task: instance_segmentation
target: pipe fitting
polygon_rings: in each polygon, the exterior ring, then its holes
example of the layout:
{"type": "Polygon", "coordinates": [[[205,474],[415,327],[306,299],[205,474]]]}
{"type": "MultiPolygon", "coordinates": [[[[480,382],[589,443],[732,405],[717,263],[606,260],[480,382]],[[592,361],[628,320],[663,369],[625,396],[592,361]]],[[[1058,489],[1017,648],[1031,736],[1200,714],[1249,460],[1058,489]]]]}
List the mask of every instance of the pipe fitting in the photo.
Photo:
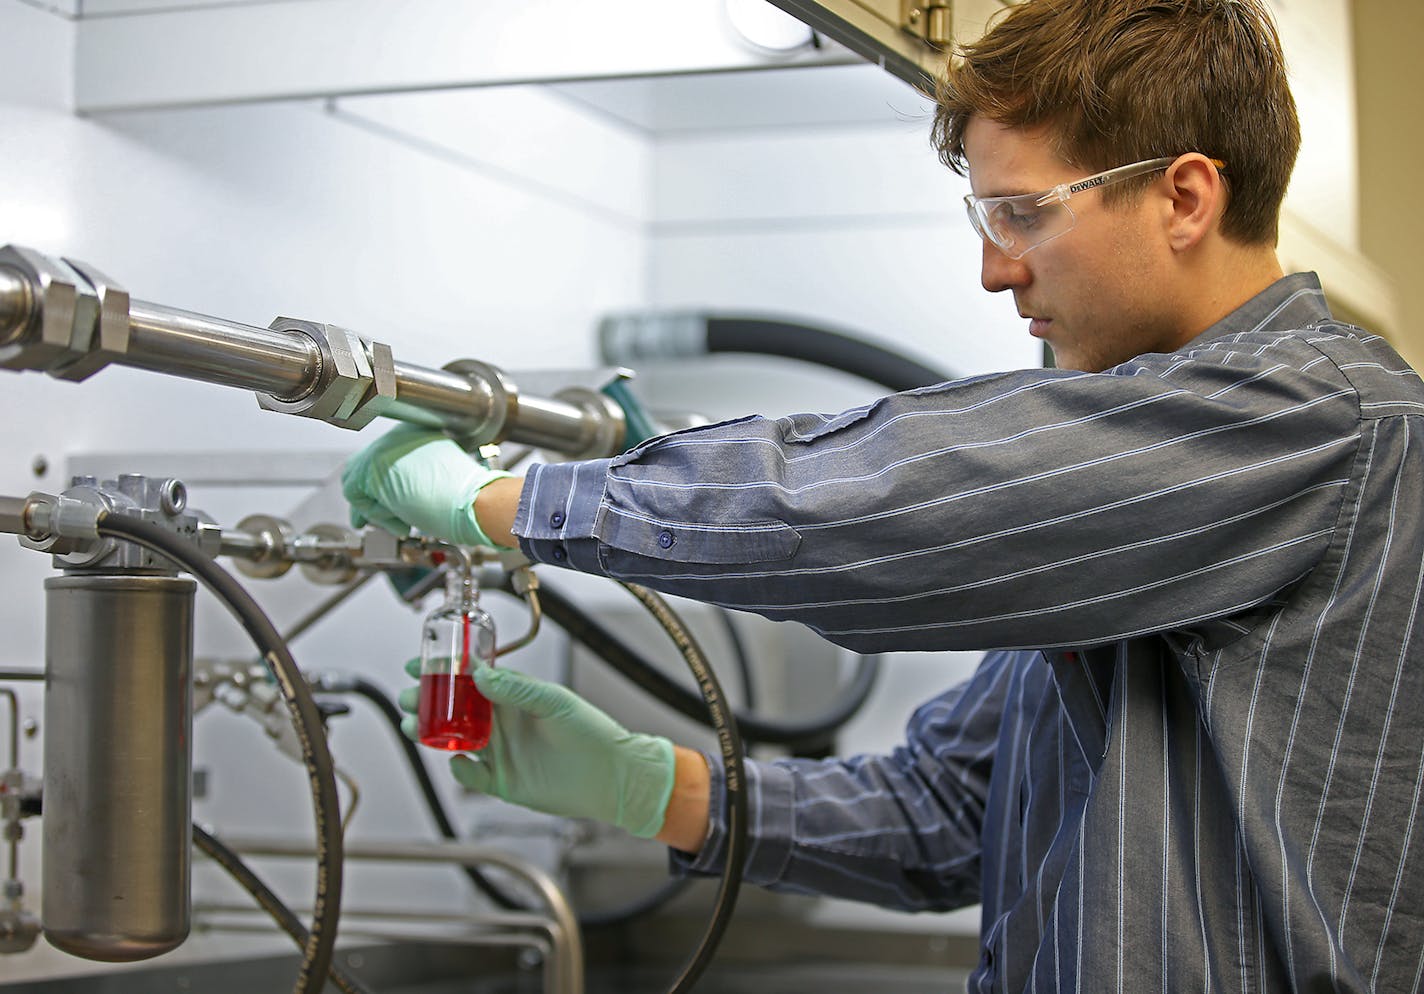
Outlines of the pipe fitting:
{"type": "Polygon", "coordinates": [[[487,443],[501,441],[505,436],[506,428],[517,418],[519,410],[519,388],[500,368],[478,360],[460,359],[446,364],[443,369],[463,377],[468,381],[482,411],[472,410],[473,419],[467,423],[450,426],[450,432],[457,442],[468,450],[487,443]]]}
{"type": "Polygon", "coordinates": [[[233,531],[237,534],[226,534],[222,551],[235,557],[234,564],[238,571],[249,577],[257,579],[269,579],[282,576],[290,570],[293,561],[288,557],[294,532],[290,524],[284,520],[270,515],[254,514],[243,518],[233,531]],[[237,535],[250,540],[242,543],[245,547],[239,555],[236,540],[237,535]]]}
{"type": "Polygon", "coordinates": [[[83,381],[127,354],[130,342],[129,316],[131,300],[129,293],[114,281],[93,267],[76,260],[66,259],[66,263],[87,283],[87,291],[84,296],[92,299],[97,325],[91,329],[84,344],[85,352],[61,367],[50,371],[55,378],[73,382],[83,381]]]}
{"type": "Polygon", "coordinates": [[[319,362],[315,383],[299,395],[287,397],[258,393],[259,405],[265,410],[320,419],[339,427],[358,430],[382,413],[397,392],[393,354],[389,347],[380,343],[368,343],[352,332],[338,326],[279,316],[270,326],[270,330],[300,333],[317,345],[319,362]]]}
{"type": "Polygon", "coordinates": [[[62,260],[54,259],[22,246],[8,245],[0,249],[0,269],[19,275],[26,284],[29,317],[23,326],[9,334],[0,350],[0,369],[56,371],[82,358],[90,349],[99,317],[100,303],[97,295],[83,277],[62,260]]]}
{"type": "Polygon", "coordinates": [[[30,292],[30,284],[24,275],[9,265],[0,267],[0,348],[6,347],[19,338],[33,317],[33,298],[30,292]]]}

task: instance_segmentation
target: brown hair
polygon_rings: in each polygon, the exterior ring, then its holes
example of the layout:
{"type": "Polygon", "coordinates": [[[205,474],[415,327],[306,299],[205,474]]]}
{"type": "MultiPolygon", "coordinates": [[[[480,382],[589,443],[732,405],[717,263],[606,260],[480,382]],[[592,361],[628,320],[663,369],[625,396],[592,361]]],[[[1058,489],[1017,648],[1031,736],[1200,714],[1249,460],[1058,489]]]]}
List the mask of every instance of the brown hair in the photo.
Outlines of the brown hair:
{"type": "MultiPolygon", "coordinates": [[[[1262,0],[1029,0],[1011,7],[983,38],[960,49],[939,82],[932,140],[947,167],[966,175],[964,130],[975,113],[1012,128],[1048,125],[1058,157],[1087,171],[1097,171],[1137,161],[1193,151],[1224,161],[1230,196],[1222,221],[1223,235],[1248,244],[1276,243],[1280,208],[1300,144],[1299,124],[1276,28],[1262,0]]],[[[1103,191],[1107,202],[1117,202],[1152,183],[1150,177],[1103,191]]]]}

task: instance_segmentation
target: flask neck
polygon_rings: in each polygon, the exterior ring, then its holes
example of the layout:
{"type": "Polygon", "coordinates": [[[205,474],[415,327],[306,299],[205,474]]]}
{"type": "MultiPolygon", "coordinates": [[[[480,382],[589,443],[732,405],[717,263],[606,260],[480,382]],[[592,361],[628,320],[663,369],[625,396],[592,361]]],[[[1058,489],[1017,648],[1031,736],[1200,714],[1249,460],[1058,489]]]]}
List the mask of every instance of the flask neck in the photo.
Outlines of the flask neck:
{"type": "Polygon", "coordinates": [[[472,572],[456,569],[449,569],[446,575],[446,606],[469,610],[478,607],[479,592],[472,572]]]}

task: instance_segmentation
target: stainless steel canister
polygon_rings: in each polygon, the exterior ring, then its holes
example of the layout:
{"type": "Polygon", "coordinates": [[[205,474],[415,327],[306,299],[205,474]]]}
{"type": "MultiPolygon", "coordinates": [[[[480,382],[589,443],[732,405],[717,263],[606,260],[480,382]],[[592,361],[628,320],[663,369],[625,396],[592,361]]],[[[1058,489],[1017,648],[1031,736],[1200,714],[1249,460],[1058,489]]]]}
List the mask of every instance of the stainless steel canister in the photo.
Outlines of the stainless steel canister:
{"type": "Polygon", "coordinates": [[[190,928],[191,767],[193,614],[196,585],[192,579],[162,576],[73,574],[47,580],[43,822],[42,917],[45,937],[52,945],[75,956],[102,961],[136,961],[169,951],[184,941],[190,928]]]}

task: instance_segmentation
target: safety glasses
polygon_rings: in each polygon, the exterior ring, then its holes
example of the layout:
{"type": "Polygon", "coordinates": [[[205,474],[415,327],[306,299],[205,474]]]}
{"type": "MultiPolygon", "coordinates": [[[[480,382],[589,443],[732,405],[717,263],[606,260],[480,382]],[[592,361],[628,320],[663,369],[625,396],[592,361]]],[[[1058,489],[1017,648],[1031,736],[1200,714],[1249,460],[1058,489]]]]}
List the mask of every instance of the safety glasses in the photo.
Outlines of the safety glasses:
{"type": "MultiPolygon", "coordinates": [[[[981,237],[1011,259],[1018,259],[1032,249],[1070,230],[1077,221],[1067,202],[1078,193],[1107,186],[1169,167],[1177,157],[1161,157],[1121,166],[1069,183],[1060,184],[1046,191],[1010,196],[978,198],[971,194],[964,198],[971,224],[981,237]]],[[[1213,163],[1221,170],[1226,164],[1213,158],[1213,163]]]]}

